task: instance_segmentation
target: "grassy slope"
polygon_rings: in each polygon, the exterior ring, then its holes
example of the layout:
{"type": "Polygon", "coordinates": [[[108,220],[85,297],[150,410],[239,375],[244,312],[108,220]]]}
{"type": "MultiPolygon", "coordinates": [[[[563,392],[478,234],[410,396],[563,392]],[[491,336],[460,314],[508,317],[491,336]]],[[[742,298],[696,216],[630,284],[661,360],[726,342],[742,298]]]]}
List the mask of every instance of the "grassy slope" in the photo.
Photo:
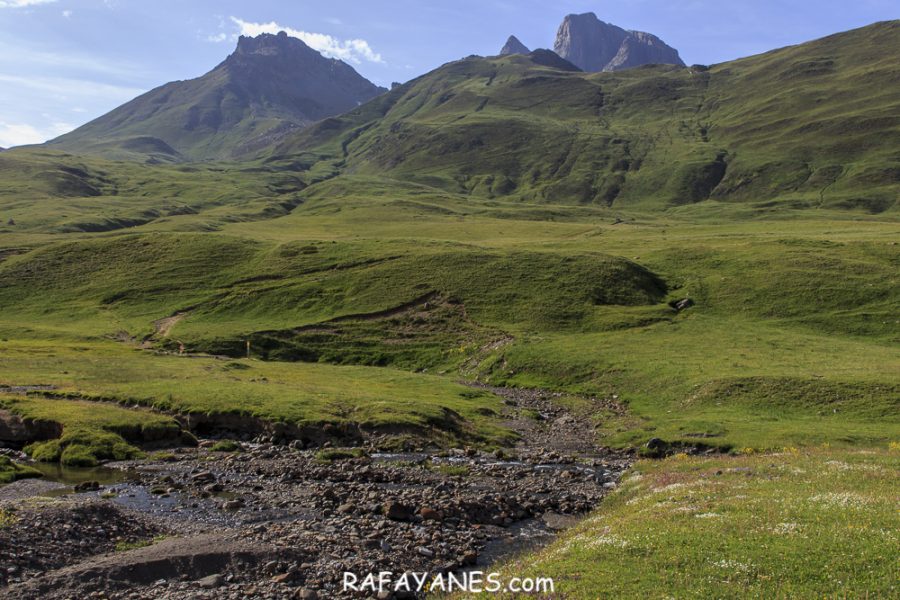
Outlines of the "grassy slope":
{"type": "Polygon", "coordinates": [[[153,166],[127,162],[117,162],[41,149],[22,149],[3,153],[0,157],[0,235],[33,243],[34,235],[57,234],[74,234],[123,230],[149,224],[198,231],[213,231],[224,223],[243,220],[266,219],[285,214],[300,201],[296,194],[306,186],[299,174],[261,170],[254,165],[207,165],[153,166]]]}
{"type": "Polygon", "coordinates": [[[553,577],[557,592],[568,598],[803,598],[826,597],[857,598],[889,598],[897,595],[896,557],[900,548],[896,479],[900,463],[898,448],[877,450],[791,449],[783,453],[722,458],[690,458],[680,455],[662,462],[639,462],[618,490],[590,517],[543,551],[523,557],[504,568],[510,576],[553,577]]]}

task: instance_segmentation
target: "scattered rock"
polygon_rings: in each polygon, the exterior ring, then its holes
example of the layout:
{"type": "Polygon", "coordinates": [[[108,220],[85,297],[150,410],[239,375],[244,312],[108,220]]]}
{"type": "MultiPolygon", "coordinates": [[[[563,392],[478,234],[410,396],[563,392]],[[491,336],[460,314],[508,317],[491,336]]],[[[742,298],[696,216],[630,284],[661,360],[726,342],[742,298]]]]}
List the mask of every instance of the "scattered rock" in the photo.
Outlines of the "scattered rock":
{"type": "Polygon", "coordinates": [[[390,502],[384,505],[384,514],[390,519],[398,521],[406,521],[411,520],[415,513],[413,508],[411,506],[397,502],[390,502]]]}
{"type": "Polygon", "coordinates": [[[197,584],[201,587],[205,589],[215,589],[220,587],[224,585],[225,581],[224,577],[220,574],[214,574],[203,578],[197,581],[197,584]]]}
{"type": "Polygon", "coordinates": [[[428,507],[424,507],[419,511],[419,515],[426,521],[439,521],[443,519],[443,515],[441,512],[428,507]]]}

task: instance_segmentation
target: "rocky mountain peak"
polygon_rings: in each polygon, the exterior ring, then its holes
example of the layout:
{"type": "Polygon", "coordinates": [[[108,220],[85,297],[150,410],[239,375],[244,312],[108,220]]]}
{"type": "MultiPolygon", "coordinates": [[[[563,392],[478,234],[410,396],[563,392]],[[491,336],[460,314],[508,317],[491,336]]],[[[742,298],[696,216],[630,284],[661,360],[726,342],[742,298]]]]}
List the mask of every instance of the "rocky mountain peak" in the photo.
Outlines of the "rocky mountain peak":
{"type": "Polygon", "coordinates": [[[251,37],[241,36],[234,51],[212,71],[195,79],[168,83],[142,95],[99,118],[50,142],[61,148],[82,148],[89,143],[98,148],[98,153],[119,156],[123,152],[134,153],[152,146],[154,156],[164,153],[167,160],[204,160],[242,156],[271,144],[282,136],[324,118],[346,112],[386,91],[367,80],[345,62],[324,56],[299,39],[282,32],[251,37]]]}
{"type": "Polygon", "coordinates": [[[514,35],[510,35],[500,52],[499,55],[524,54],[529,54],[530,50],[514,35]]]}
{"type": "Polygon", "coordinates": [[[646,64],[667,64],[684,65],[677,51],[652,34],[644,32],[626,30],[613,24],[603,22],[593,12],[582,14],[571,14],[565,17],[558,30],[554,48],[558,55],[586,71],[613,71],[636,67],[646,64]]]}
{"type": "Polygon", "coordinates": [[[254,37],[240,35],[235,51],[232,56],[237,55],[249,56],[254,55],[271,56],[271,55],[295,53],[304,54],[315,52],[300,39],[289,36],[283,31],[276,34],[270,34],[264,33],[254,37]]]}

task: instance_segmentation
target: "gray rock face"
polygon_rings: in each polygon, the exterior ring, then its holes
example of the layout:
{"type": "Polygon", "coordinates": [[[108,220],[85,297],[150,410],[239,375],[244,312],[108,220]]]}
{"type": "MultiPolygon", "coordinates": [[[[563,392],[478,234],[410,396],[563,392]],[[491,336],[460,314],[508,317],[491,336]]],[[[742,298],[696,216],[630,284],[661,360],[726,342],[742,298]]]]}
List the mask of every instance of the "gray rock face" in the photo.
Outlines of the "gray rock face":
{"type": "Polygon", "coordinates": [[[554,49],[557,54],[585,71],[597,72],[622,70],[648,64],[670,64],[685,66],[676,50],[667,45],[657,37],[649,33],[626,30],[598,19],[594,12],[577,15],[567,15],[558,29],[554,49]]]}
{"type": "Polygon", "coordinates": [[[512,34],[507,40],[500,52],[499,55],[524,54],[529,54],[530,50],[517,38],[512,34]]]}

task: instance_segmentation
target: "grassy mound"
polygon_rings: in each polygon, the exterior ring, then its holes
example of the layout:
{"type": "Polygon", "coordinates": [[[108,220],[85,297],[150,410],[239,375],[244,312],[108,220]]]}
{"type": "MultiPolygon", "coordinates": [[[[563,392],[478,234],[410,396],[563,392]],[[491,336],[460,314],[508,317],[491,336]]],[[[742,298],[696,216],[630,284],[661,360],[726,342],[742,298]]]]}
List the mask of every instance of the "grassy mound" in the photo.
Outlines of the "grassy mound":
{"type": "Polygon", "coordinates": [[[34,460],[45,462],[58,462],[64,465],[74,467],[90,467],[98,465],[102,460],[125,460],[139,457],[143,455],[139,449],[129,444],[120,435],[100,430],[88,430],[79,430],[65,431],[60,439],[31,444],[24,449],[34,460]]]}
{"type": "Polygon", "coordinates": [[[36,442],[26,447],[26,452],[36,460],[44,462],[58,462],[70,466],[94,466],[104,460],[122,460],[140,456],[141,452],[136,445],[151,442],[179,443],[181,439],[181,426],[172,418],[142,410],[130,410],[116,405],[34,396],[0,396],[0,406],[26,419],[59,423],[62,427],[61,438],[46,441],[36,442]]]}
{"type": "Polygon", "coordinates": [[[132,336],[150,335],[151,322],[182,310],[192,312],[189,321],[179,328],[186,340],[201,334],[226,334],[239,344],[248,332],[315,323],[330,318],[389,310],[432,292],[465,306],[466,315],[476,322],[538,328],[573,327],[597,305],[629,305],[657,303],[665,294],[665,284],[652,272],[630,261],[597,253],[564,254],[553,252],[489,252],[442,244],[415,254],[409,244],[392,248],[398,252],[387,255],[372,244],[267,244],[223,236],[154,234],[63,243],[13,257],[0,264],[0,299],[21,317],[87,335],[116,334],[108,328],[111,315],[132,336]]]}
{"type": "Polygon", "coordinates": [[[336,366],[316,364],[218,360],[214,358],[184,358],[131,351],[122,353],[122,346],[111,341],[75,346],[42,342],[0,345],[4,378],[19,380],[35,377],[60,387],[52,398],[36,397],[6,399],[6,407],[24,416],[54,420],[63,424],[64,433],[85,429],[117,433],[130,440],[128,433],[138,428],[145,440],[156,429],[168,430],[174,419],[131,407],[140,406],[195,416],[195,420],[217,422],[225,429],[255,431],[256,421],[277,425],[353,431],[361,428],[398,434],[409,433],[427,437],[437,444],[477,443],[486,445],[510,443],[515,437],[494,417],[485,415],[485,407],[499,415],[503,405],[494,394],[471,389],[444,378],[369,367],[336,366]],[[97,400],[85,402],[66,397],[97,400]]]}

